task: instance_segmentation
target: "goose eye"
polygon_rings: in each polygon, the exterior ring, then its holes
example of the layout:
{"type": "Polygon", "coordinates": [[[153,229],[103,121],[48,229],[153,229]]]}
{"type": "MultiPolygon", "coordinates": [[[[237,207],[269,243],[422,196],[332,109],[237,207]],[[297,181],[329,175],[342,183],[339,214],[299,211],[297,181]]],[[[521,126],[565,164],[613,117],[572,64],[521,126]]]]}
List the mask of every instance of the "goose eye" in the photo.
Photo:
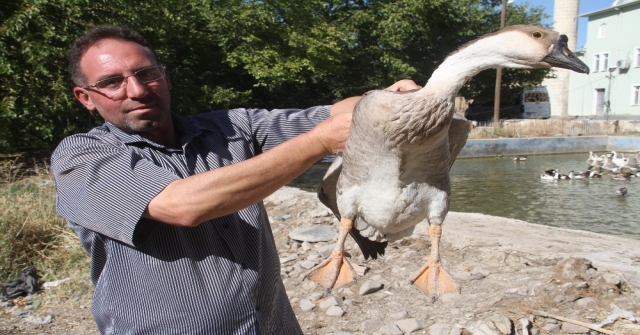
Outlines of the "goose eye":
{"type": "Polygon", "coordinates": [[[537,31],[536,31],[532,33],[532,36],[537,39],[542,37],[544,35],[541,32],[537,31]]]}

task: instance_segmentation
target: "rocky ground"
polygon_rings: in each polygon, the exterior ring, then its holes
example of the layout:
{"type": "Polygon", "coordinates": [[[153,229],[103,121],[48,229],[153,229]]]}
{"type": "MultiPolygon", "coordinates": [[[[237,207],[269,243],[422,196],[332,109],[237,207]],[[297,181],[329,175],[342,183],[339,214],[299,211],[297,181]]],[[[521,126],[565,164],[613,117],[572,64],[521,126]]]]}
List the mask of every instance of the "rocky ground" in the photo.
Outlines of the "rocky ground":
{"type": "MultiPolygon", "coordinates": [[[[326,293],[319,285],[304,279],[308,270],[328,256],[335,243],[337,222],[326,208],[316,199],[315,194],[285,187],[265,200],[282,263],[282,275],[290,298],[305,334],[431,334],[435,335],[484,334],[640,334],[640,241],[599,234],[555,228],[520,221],[469,213],[449,213],[443,227],[441,254],[444,266],[461,286],[461,294],[446,294],[433,303],[407,279],[423,264],[431,246],[426,234],[427,227],[418,226],[413,236],[389,245],[384,256],[375,260],[364,260],[356,244],[349,237],[346,249],[351,253],[353,262],[369,269],[356,283],[326,293]],[[320,242],[304,241],[327,239],[320,242]]],[[[0,334],[97,334],[88,307],[89,295],[58,302],[47,302],[47,293],[41,293],[14,307],[6,305],[0,321],[0,334]],[[35,310],[29,300],[45,301],[35,310]]]]}

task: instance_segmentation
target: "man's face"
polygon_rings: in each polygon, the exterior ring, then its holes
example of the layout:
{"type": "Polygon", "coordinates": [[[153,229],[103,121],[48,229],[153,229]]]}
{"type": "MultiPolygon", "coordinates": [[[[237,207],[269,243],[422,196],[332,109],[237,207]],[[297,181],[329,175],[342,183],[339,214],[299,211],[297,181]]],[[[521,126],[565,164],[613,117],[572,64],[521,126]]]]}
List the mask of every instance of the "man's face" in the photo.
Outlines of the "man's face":
{"type": "MultiPolygon", "coordinates": [[[[166,131],[173,131],[170,113],[170,93],[171,85],[167,75],[162,79],[147,83],[141,83],[134,75],[126,78],[122,88],[115,94],[106,93],[94,88],[87,88],[75,87],[73,91],[76,98],[89,110],[96,110],[105,120],[130,133],[137,133],[146,137],[156,138],[166,131]]],[[[158,64],[151,51],[136,43],[112,39],[103,39],[90,47],[82,57],[79,65],[88,85],[94,85],[97,81],[114,76],[128,76],[141,69],[147,68],[158,64]]]]}

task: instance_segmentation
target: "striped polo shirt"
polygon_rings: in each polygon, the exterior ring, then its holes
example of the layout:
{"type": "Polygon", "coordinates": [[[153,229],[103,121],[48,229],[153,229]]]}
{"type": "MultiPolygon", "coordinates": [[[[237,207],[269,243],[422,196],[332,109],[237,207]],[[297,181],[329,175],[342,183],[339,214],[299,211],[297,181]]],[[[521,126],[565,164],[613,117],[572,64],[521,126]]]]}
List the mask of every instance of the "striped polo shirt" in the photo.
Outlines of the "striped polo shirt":
{"type": "Polygon", "coordinates": [[[173,181],[246,160],[310,129],[329,116],[330,106],[320,106],[304,110],[290,109],[268,111],[261,109],[238,109],[210,112],[184,118],[172,113],[175,130],[181,144],[179,148],[165,147],[135,134],[126,133],[108,122],[85,133],[73,135],[63,140],[52,154],[52,167],[57,193],[57,212],[69,222],[92,259],[91,276],[95,288],[92,311],[98,327],[103,334],[302,334],[281,280],[279,258],[265,208],[260,202],[234,213],[205,222],[195,227],[180,227],[142,218],[142,214],[150,200],[173,181]]]}

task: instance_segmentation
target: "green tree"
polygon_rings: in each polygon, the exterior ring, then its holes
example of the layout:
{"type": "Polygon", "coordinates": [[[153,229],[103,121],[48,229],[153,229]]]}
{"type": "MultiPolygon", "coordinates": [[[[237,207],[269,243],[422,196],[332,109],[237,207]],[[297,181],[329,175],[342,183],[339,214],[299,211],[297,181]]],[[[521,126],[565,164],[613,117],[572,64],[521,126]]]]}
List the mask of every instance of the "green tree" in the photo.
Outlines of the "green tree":
{"type": "MultiPolygon", "coordinates": [[[[87,112],[72,96],[65,54],[73,39],[95,25],[106,24],[126,25],[141,32],[151,43],[168,69],[173,83],[172,104],[174,110],[186,115],[208,110],[235,107],[305,107],[317,104],[329,104],[347,96],[360,94],[369,89],[382,88],[401,78],[412,78],[422,84],[449,53],[473,38],[498,29],[500,0],[213,0],[158,0],[151,2],[133,2],[125,0],[23,0],[1,2],[0,8],[0,152],[41,149],[50,150],[65,136],[91,127],[102,122],[98,116],[87,112]]],[[[545,17],[539,8],[509,5],[508,24],[540,22],[545,17]]],[[[503,85],[505,90],[540,81],[545,72],[505,71],[503,85]]],[[[487,92],[493,92],[494,76],[488,71],[473,79],[464,89],[467,96],[480,98],[487,92]]]]}

